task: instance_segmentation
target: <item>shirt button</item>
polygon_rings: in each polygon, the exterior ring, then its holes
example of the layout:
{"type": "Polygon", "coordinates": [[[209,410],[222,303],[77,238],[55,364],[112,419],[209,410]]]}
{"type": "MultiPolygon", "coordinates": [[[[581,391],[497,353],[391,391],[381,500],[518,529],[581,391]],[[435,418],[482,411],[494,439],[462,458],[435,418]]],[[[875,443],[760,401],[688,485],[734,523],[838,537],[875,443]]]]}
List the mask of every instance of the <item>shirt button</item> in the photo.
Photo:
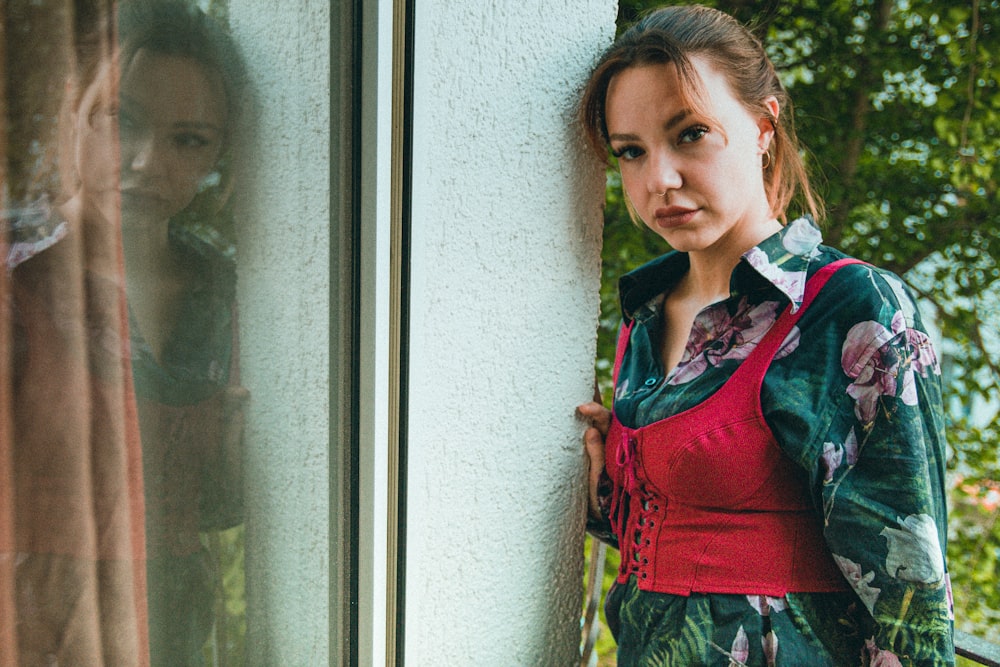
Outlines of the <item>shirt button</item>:
{"type": "Polygon", "coordinates": [[[649,377],[645,382],[645,386],[650,387],[655,386],[658,382],[658,378],[654,377],[649,377]]]}

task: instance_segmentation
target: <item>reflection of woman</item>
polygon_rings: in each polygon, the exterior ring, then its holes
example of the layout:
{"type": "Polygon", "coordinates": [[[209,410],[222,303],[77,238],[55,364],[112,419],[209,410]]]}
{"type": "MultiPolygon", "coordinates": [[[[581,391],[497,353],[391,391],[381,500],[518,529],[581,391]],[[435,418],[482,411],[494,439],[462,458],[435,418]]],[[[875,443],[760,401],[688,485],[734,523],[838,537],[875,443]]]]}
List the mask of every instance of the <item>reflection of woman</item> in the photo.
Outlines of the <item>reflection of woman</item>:
{"type": "MultiPolygon", "coordinates": [[[[24,665],[77,664],[143,665],[145,617],[141,583],[142,544],[135,528],[142,525],[140,452],[121,333],[125,329],[117,212],[100,210],[90,188],[96,181],[117,183],[116,97],[111,55],[111,23],[95,2],[77,14],[75,43],[60,45],[73,53],[69,63],[43,62],[38,80],[63,83],[19,91],[31,103],[62,89],[66,96],[34,108],[59,108],[59,143],[47,144],[48,136],[19,137],[30,152],[5,157],[46,174],[41,191],[16,177],[4,182],[4,193],[26,203],[17,209],[4,212],[6,286],[2,305],[5,324],[11,322],[2,353],[10,355],[3,365],[5,400],[10,400],[13,425],[0,439],[3,481],[3,496],[14,499],[14,512],[0,500],[4,535],[13,528],[16,544],[2,543],[0,587],[16,596],[14,612],[4,603],[0,623],[6,629],[16,628],[16,647],[4,631],[0,655],[5,663],[24,665]],[[16,591],[5,576],[14,564],[16,591]],[[58,156],[58,165],[47,163],[46,155],[58,156]],[[59,179],[47,177],[58,168],[59,179]]],[[[56,31],[34,35],[56,54],[56,31]]]]}
{"type": "Polygon", "coordinates": [[[949,585],[945,565],[944,437],[938,361],[907,288],[898,278],[821,245],[820,231],[805,217],[784,224],[786,208],[797,188],[816,215],[792,128],[790,102],[759,42],[729,16],[703,7],[672,7],[653,12],[619,38],[594,69],[581,107],[586,128],[599,152],[615,155],[633,214],[675,250],[623,277],[620,286],[624,323],[618,345],[613,413],[592,402],[578,409],[592,424],[585,437],[591,464],[590,508],[595,528],[620,546],[622,568],[606,605],[617,635],[620,665],[940,665],[953,663],[949,585]]]}
{"type": "Polygon", "coordinates": [[[143,451],[145,491],[151,657],[154,665],[197,665],[213,620],[215,580],[198,531],[238,524],[241,512],[239,450],[244,390],[229,385],[234,360],[232,307],[236,280],[230,252],[213,238],[174,221],[196,199],[220,191],[219,163],[228,148],[238,106],[241,74],[233,43],[204,14],[178,2],[142,1],[122,2],[119,16],[120,52],[119,123],[121,153],[120,200],[135,383],[143,451]]]}

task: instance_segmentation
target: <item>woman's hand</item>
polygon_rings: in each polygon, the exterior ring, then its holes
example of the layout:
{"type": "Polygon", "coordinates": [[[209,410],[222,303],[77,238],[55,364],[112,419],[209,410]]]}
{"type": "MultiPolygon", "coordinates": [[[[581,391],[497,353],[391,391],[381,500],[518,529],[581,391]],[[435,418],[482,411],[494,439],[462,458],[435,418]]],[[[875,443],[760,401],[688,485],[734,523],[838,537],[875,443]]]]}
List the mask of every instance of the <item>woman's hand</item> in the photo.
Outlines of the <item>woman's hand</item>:
{"type": "Polygon", "coordinates": [[[597,489],[600,476],[604,469],[605,459],[605,440],[610,424],[611,412],[598,402],[594,401],[576,407],[578,417],[588,422],[589,426],[584,433],[584,443],[589,462],[588,483],[588,504],[590,513],[596,517],[601,516],[598,501],[597,489]]]}

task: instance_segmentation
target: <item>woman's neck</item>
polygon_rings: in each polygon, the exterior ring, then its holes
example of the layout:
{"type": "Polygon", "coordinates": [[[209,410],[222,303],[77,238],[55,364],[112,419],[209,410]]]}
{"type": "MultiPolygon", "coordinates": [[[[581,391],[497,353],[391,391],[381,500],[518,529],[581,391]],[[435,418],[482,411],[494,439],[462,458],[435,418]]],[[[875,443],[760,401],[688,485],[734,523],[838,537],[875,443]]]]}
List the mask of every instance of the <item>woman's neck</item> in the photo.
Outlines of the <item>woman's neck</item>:
{"type": "Polygon", "coordinates": [[[728,297],[730,293],[730,284],[732,273],[743,255],[752,248],[781,229],[781,224],[774,218],[770,217],[754,225],[741,234],[729,237],[710,249],[689,252],[690,269],[687,275],[685,288],[690,296],[707,305],[728,297]]]}
{"type": "Polygon", "coordinates": [[[164,221],[156,224],[149,223],[143,224],[122,224],[122,239],[126,265],[126,272],[132,274],[139,272],[154,272],[169,264],[171,260],[171,254],[168,233],[168,223],[164,221]]]}

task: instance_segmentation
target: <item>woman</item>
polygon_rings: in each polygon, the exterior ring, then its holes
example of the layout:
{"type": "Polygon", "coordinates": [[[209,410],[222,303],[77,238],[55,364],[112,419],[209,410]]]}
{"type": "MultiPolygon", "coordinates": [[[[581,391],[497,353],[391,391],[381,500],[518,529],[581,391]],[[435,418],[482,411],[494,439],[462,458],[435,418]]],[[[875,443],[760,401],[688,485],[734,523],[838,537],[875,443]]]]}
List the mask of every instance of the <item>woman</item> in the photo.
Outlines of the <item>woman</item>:
{"type": "Polygon", "coordinates": [[[121,158],[120,181],[107,189],[107,206],[117,205],[119,188],[133,367],[142,444],[146,508],[147,577],[151,659],[154,665],[202,665],[201,651],[214,623],[217,579],[198,532],[228,527],[241,522],[240,447],[245,390],[235,386],[234,316],[235,272],[231,249],[201,228],[177,220],[205,199],[225,196],[224,180],[220,175],[238,113],[243,74],[236,50],[229,37],[202,12],[178,1],[134,1],[121,3],[119,14],[120,68],[118,119],[121,158]]]}
{"type": "Polygon", "coordinates": [[[673,251],[622,277],[620,295],[624,321],[618,344],[613,412],[593,402],[577,408],[591,424],[584,437],[590,461],[590,527],[620,545],[622,568],[605,605],[619,645],[618,665],[937,665],[953,663],[951,592],[945,566],[944,434],[938,362],[912,298],[899,278],[826,247],[809,216],[787,221],[787,209],[797,194],[813,219],[821,213],[799,156],[790,102],[759,42],[732,18],[715,10],[696,6],[663,8],[650,14],[622,35],[595,66],[580,105],[584,126],[599,155],[614,154],[632,214],[670,245],[673,251]]]}
{"type": "Polygon", "coordinates": [[[21,203],[15,210],[3,210],[5,281],[2,304],[4,323],[11,325],[2,337],[4,386],[10,409],[0,443],[5,478],[0,485],[12,506],[0,501],[4,534],[15,539],[2,545],[0,589],[16,598],[0,612],[0,653],[5,663],[23,665],[74,664],[139,665],[146,653],[143,572],[141,452],[131,397],[131,379],[127,364],[118,220],[100,211],[88,186],[105,176],[117,182],[117,132],[111,111],[117,106],[112,55],[114,31],[110,5],[78,2],[76,19],[69,27],[44,12],[18,23],[17,78],[20,103],[3,110],[13,132],[8,145],[24,147],[8,154],[1,200],[21,203]]]}

